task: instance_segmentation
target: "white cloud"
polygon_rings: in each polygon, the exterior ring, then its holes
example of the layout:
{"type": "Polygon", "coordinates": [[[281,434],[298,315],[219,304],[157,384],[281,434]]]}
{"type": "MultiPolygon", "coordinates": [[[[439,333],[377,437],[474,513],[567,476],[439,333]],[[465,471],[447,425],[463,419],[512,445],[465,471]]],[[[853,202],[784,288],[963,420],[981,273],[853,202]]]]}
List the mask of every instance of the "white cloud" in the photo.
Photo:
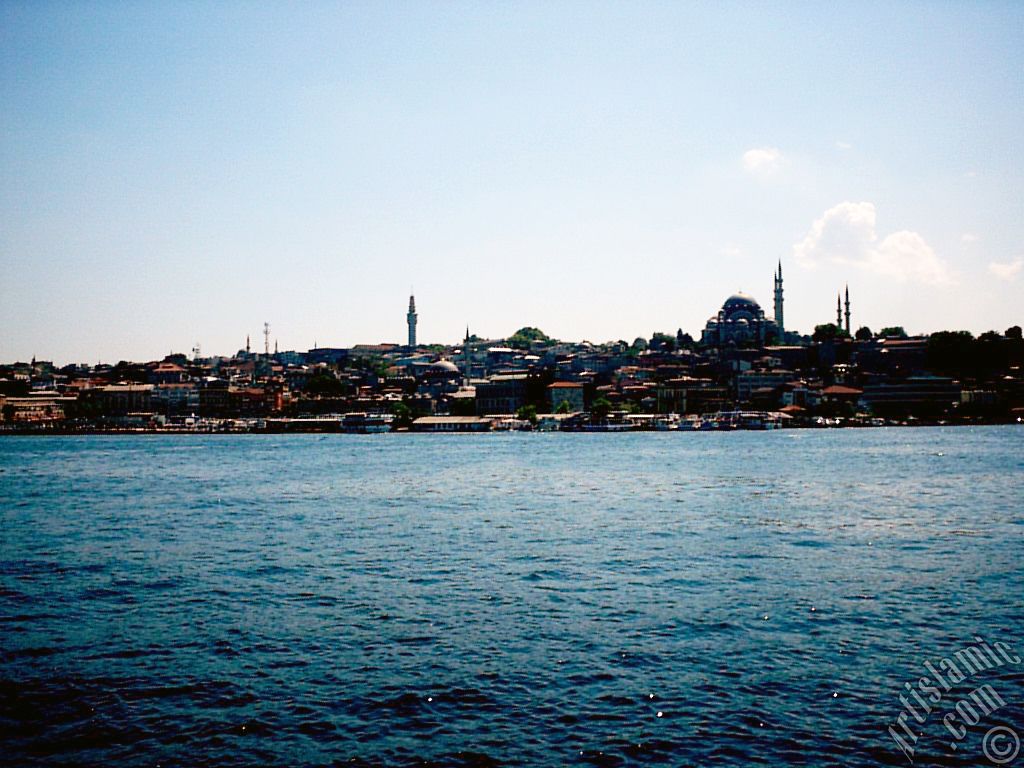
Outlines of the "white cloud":
{"type": "Polygon", "coordinates": [[[845,141],[839,140],[835,142],[837,148],[843,150],[848,150],[852,148],[852,144],[845,141]]]}
{"type": "Polygon", "coordinates": [[[876,232],[876,207],[869,202],[843,202],[827,211],[814,222],[805,238],[794,246],[794,256],[799,263],[810,268],[825,263],[849,265],[889,277],[899,281],[911,281],[932,284],[947,284],[953,282],[953,275],[945,263],[938,257],[920,234],[910,231],[896,231],[880,239],[876,232]]]}
{"type": "Polygon", "coordinates": [[[771,175],[781,167],[783,156],[779,149],[772,147],[748,149],[743,155],[742,160],[745,170],[750,173],[763,176],[771,175]]]}
{"type": "Polygon", "coordinates": [[[961,242],[965,244],[969,244],[977,242],[980,238],[977,234],[967,232],[969,233],[964,233],[961,237],[961,242]]]}
{"type": "Polygon", "coordinates": [[[1017,258],[1009,262],[993,262],[989,264],[988,269],[991,274],[1002,280],[1010,281],[1015,279],[1024,267],[1024,258],[1017,258]]]}

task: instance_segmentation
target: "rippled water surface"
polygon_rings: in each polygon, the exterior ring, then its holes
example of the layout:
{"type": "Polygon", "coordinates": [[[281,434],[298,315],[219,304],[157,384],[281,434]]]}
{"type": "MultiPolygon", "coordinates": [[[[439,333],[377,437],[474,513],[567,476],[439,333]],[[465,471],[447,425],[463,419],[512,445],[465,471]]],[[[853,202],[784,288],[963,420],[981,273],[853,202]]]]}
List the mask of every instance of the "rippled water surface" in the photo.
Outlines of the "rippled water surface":
{"type": "MultiPolygon", "coordinates": [[[[0,762],[19,765],[662,765],[909,764],[886,730],[900,712],[902,685],[977,636],[1024,650],[1024,427],[990,427],[733,433],[97,437],[3,438],[0,453],[0,762]]],[[[981,734],[997,722],[1024,728],[1024,666],[1006,665],[976,678],[996,687],[1008,704],[972,729],[954,752],[940,714],[957,700],[952,690],[921,730],[917,764],[981,765],[981,734]]]]}

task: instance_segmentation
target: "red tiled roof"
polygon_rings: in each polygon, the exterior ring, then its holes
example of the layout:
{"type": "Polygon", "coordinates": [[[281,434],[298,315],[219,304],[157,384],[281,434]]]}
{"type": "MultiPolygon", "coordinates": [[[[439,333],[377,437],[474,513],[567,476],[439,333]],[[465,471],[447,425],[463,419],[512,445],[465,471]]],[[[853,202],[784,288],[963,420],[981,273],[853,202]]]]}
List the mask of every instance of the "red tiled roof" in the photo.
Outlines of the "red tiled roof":
{"type": "Polygon", "coordinates": [[[864,392],[860,389],[853,388],[840,385],[832,385],[822,390],[822,394],[827,395],[859,395],[864,392]]]}

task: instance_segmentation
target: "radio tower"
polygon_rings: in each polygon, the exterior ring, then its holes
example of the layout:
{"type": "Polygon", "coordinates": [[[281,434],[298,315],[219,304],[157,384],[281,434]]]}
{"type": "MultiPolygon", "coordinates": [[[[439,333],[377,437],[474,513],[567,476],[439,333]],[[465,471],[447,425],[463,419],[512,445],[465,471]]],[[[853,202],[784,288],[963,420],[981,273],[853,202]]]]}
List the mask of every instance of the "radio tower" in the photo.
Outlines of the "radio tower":
{"type": "Polygon", "coordinates": [[[269,359],[269,340],[270,326],[268,322],[264,322],[264,328],[263,333],[265,340],[265,354],[269,359]]]}

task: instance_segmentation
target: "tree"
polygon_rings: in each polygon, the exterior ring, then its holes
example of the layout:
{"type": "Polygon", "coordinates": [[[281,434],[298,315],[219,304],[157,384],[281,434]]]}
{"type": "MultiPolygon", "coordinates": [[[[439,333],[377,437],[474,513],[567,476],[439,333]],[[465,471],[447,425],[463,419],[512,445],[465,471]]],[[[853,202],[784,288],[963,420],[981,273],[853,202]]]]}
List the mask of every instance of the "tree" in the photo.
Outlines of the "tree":
{"type": "Polygon", "coordinates": [[[449,413],[453,416],[476,416],[476,403],[475,398],[468,398],[462,397],[452,399],[449,404],[449,413]]]}
{"type": "Polygon", "coordinates": [[[516,415],[517,419],[527,420],[534,425],[537,423],[537,410],[535,406],[531,405],[524,405],[517,410],[516,415]]]}
{"type": "Polygon", "coordinates": [[[309,379],[304,388],[304,392],[309,395],[317,397],[341,397],[345,392],[345,386],[336,377],[325,371],[320,371],[315,374],[309,379]]]}
{"type": "Polygon", "coordinates": [[[553,341],[544,332],[537,328],[533,327],[522,327],[506,340],[511,348],[527,350],[531,348],[532,344],[536,342],[548,342],[553,341]]]}
{"type": "Polygon", "coordinates": [[[1022,329],[1020,325],[1012,326],[1005,331],[1005,337],[1009,339],[1022,340],[1022,329]]]}
{"type": "Polygon", "coordinates": [[[972,375],[990,377],[1001,371],[1007,371],[1010,366],[1010,347],[1011,341],[994,331],[988,331],[979,336],[973,347],[973,366],[972,375]]]}
{"type": "Polygon", "coordinates": [[[612,407],[610,401],[603,397],[598,397],[591,405],[591,409],[590,410],[593,421],[603,421],[607,419],[612,407]]]}
{"type": "Polygon", "coordinates": [[[879,336],[885,338],[892,338],[907,339],[908,335],[902,326],[884,327],[879,333],[879,336]]]}
{"type": "Polygon", "coordinates": [[[812,336],[812,340],[817,343],[820,343],[834,340],[838,338],[849,338],[848,334],[841,328],[833,323],[828,323],[815,326],[815,330],[812,336]]]}
{"type": "Polygon", "coordinates": [[[571,406],[568,400],[563,400],[557,407],[555,412],[558,414],[567,414],[571,413],[571,406]]]}
{"type": "Polygon", "coordinates": [[[868,341],[872,339],[873,335],[871,331],[867,326],[863,326],[857,330],[855,334],[855,338],[860,341],[868,341]]]}
{"type": "Polygon", "coordinates": [[[403,402],[398,402],[392,407],[392,412],[394,416],[394,426],[397,428],[407,428],[411,426],[412,422],[412,414],[411,410],[407,404],[403,402]]]}
{"type": "Polygon", "coordinates": [[[676,347],[676,338],[672,335],[659,332],[655,332],[649,342],[649,349],[656,350],[673,351],[676,347]]]}
{"type": "Polygon", "coordinates": [[[971,371],[976,367],[977,357],[974,336],[968,331],[944,331],[931,334],[928,338],[926,349],[926,359],[928,368],[933,371],[945,373],[956,373],[966,371],[971,371]]]}

